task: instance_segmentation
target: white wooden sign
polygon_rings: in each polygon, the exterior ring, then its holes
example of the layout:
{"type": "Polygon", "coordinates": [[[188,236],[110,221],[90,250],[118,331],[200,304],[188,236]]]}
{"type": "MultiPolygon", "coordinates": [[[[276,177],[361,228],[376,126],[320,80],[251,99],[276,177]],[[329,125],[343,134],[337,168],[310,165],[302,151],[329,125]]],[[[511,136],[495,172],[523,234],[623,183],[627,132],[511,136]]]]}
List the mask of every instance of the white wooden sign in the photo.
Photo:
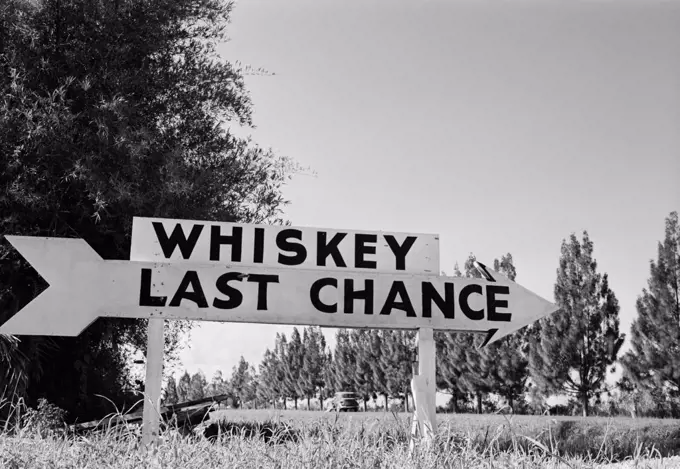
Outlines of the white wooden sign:
{"type": "Polygon", "coordinates": [[[420,273],[424,274],[439,275],[439,236],[431,234],[396,233],[375,231],[361,231],[266,225],[134,217],[132,234],[131,259],[138,260],[201,263],[237,264],[283,268],[288,267],[318,270],[343,270],[420,273]]]}
{"type": "Polygon", "coordinates": [[[144,446],[157,436],[162,364],[164,319],[171,319],[363,328],[417,329],[420,369],[412,383],[421,435],[437,432],[434,405],[435,379],[435,351],[432,330],[487,332],[484,346],[557,310],[556,306],[479,263],[483,279],[439,277],[439,239],[437,235],[340,230],[134,217],[130,261],[105,261],[82,239],[5,236],[51,286],[1,326],[0,334],[75,336],[99,317],[149,318],[143,440],[144,446]]]}
{"type": "MultiPolygon", "coordinates": [[[[439,271],[439,238],[435,235],[342,230],[184,220],[134,217],[130,260],[192,264],[197,262],[261,266],[295,269],[299,268],[347,271],[409,272],[438,275],[439,271]]],[[[158,415],[164,344],[163,320],[150,318],[148,328],[146,375],[146,398],[144,404],[144,423],[143,442],[150,442],[158,432],[158,415]]]]}
{"type": "Polygon", "coordinates": [[[0,333],[19,335],[47,335],[76,336],[98,317],[164,318],[193,320],[343,327],[406,329],[429,328],[443,330],[488,332],[487,343],[492,342],[554,311],[555,306],[499,274],[479,266],[486,278],[480,279],[392,273],[271,268],[243,265],[117,261],[104,260],[82,239],[49,238],[6,236],[8,240],[50,284],[49,288],[0,327],[0,333]]]}

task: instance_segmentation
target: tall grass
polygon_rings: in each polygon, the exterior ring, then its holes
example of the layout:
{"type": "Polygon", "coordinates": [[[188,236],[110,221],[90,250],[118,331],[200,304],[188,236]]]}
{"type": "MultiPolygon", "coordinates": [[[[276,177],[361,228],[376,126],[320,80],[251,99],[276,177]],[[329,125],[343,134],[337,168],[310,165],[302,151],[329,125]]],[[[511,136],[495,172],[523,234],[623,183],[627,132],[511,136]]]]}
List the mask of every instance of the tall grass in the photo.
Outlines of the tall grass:
{"type": "MultiPolygon", "coordinates": [[[[47,418],[39,425],[40,418],[15,418],[19,415],[35,415],[25,410],[15,409],[13,424],[5,428],[5,434],[0,436],[0,467],[17,468],[134,468],[158,467],[167,468],[291,468],[295,469],[310,468],[400,468],[471,468],[595,468],[598,462],[605,462],[608,444],[604,444],[600,454],[574,456],[565,454],[560,450],[559,433],[553,432],[550,439],[541,441],[517,432],[512,418],[507,418],[505,426],[490,428],[484,433],[462,433],[449,425],[442,425],[435,441],[430,445],[416,445],[413,451],[409,451],[410,421],[395,414],[388,418],[368,418],[352,419],[336,415],[329,418],[297,421],[275,418],[263,421],[231,421],[207,422],[188,435],[169,425],[165,425],[158,443],[148,448],[141,448],[139,427],[129,425],[120,425],[87,435],[74,435],[53,422],[49,429],[47,418]]],[[[680,467],[680,460],[661,460],[659,451],[639,445],[633,461],[641,468],[680,467]]]]}

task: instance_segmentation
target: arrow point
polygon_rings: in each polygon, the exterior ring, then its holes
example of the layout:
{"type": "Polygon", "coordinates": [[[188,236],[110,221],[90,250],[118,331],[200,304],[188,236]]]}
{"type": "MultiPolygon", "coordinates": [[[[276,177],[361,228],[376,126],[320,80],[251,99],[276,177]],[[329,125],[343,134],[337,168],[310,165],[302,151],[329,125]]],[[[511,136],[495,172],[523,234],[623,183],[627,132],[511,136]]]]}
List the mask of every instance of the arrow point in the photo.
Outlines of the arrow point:
{"type": "Polygon", "coordinates": [[[534,321],[550,315],[559,310],[559,307],[553,303],[539,296],[537,296],[538,299],[536,309],[537,313],[534,316],[534,321]]]}
{"type": "Polygon", "coordinates": [[[505,323],[498,329],[490,329],[484,342],[480,347],[485,347],[539,320],[550,315],[559,309],[559,307],[534,294],[533,302],[527,303],[523,311],[531,311],[534,313],[521,317],[512,325],[509,323],[505,323]]]}

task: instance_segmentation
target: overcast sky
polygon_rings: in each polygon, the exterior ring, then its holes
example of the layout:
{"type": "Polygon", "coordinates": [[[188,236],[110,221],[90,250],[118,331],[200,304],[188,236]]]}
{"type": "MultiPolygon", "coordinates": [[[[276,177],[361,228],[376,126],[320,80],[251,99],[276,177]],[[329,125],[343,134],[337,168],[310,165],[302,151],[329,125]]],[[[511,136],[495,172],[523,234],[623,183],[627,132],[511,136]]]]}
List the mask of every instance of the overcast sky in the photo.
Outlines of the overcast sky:
{"type": "MultiPolygon", "coordinates": [[[[242,0],[235,6],[229,42],[220,49],[225,58],[273,71],[276,76],[247,78],[255,109],[254,140],[315,170],[319,176],[297,175],[284,192],[291,204],[285,213],[293,225],[440,234],[441,269],[450,273],[456,261],[462,264],[470,251],[487,264],[509,251],[513,255],[520,284],[552,301],[561,242],[573,232],[589,231],[600,271],[607,272],[621,307],[622,330],[627,333],[636,314],[635,299],[645,285],[667,215],[680,206],[680,1],[607,1],[303,0],[242,0]]],[[[202,369],[209,379],[218,367],[229,374],[241,354],[257,367],[266,347],[273,347],[275,331],[291,331],[291,327],[203,323],[193,331],[190,348],[182,353],[183,366],[191,372],[202,369]]]]}

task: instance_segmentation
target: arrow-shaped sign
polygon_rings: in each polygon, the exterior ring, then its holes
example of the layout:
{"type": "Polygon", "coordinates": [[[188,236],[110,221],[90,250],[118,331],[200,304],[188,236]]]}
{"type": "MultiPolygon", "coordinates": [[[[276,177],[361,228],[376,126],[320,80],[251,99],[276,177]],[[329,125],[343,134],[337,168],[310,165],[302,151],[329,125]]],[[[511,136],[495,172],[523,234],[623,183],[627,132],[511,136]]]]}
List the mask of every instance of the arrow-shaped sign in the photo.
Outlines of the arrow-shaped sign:
{"type": "Polygon", "coordinates": [[[0,334],[76,336],[98,317],[160,318],[336,327],[407,329],[429,327],[438,330],[487,332],[486,345],[555,311],[556,306],[501,275],[479,264],[484,279],[383,273],[345,272],[296,269],[279,269],[240,265],[141,262],[104,260],[82,239],[5,236],[51,286],[0,327],[0,334]]]}

